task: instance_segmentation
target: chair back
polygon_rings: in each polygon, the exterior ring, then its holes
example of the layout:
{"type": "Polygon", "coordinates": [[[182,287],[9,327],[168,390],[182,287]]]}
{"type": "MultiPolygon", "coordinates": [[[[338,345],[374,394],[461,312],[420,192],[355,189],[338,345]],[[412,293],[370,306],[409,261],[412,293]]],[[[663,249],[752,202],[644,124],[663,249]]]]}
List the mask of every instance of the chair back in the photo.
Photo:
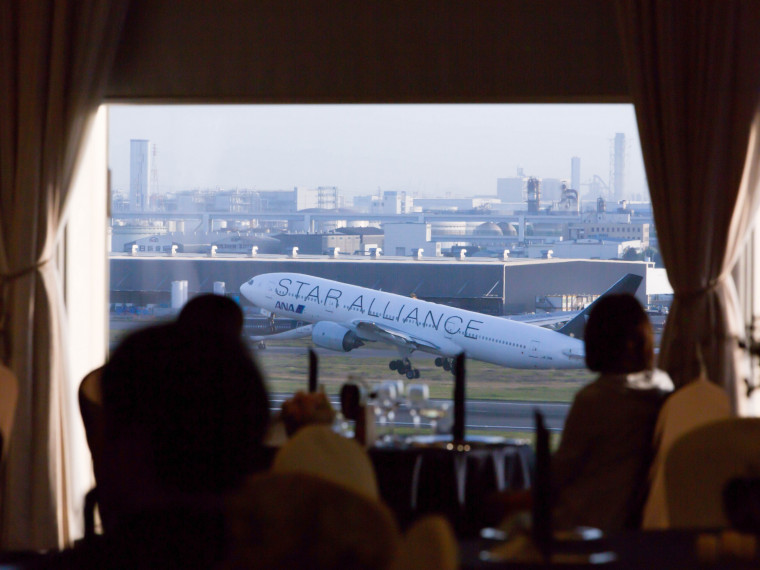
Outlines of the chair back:
{"type": "Polygon", "coordinates": [[[665,459],[673,443],[683,435],[696,428],[714,421],[731,417],[732,413],[729,398],[724,390],[702,376],[677,390],[668,398],[659,413],[655,433],[654,442],[656,453],[650,472],[650,487],[643,514],[642,526],[646,529],[664,529],[670,526],[667,504],[665,484],[665,459]]]}
{"type": "Polygon", "coordinates": [[[40,566],[46,568],[213,568],[220,570],[245,568],[331,570],[387,570],[399,551],[400,534],[390,511],[380,502],[370,500],[340,485],[303,473],[261,473],[248,478],[239,489],[223,496],[213,495],[174,497],[121,518],[115,532],[108,531],[96,541],[83,541],[40,566]]]}
{"type": "Polygon", "coordinates": [[[440,515],[428,515],[418,519],[408,528],[403,537],[398,554],[391,564],[391,570],[419,570],[427,568],[439,570],[456,570],[459,566],[459,551],[455,533],[446,518],[440,515]]]}
{"type": "Polygon", "coordinates": [[[377,479],[371,460],[366,450],[354,440],[346,438],[334,432],[331,427],[320,425],[310,425],[299,429],[297,433],[287,441],[275,456],[272,468],[273,472],[307,473],[343,486],[372,500],[378,500],[379,494],[377,479]]]}
{"type": "Polygon", "coordinates": [[[341,570],[346,568],[385,569],[397,555],[400,542],[400,534],[390,511],[380,502],[359,494],[344,486],[307,473],[280,473],[261,474],[252,477],[241,490],[228,498],[226,510],[226,525],[229,530],[228,545],[228,560],[217,568],[267,568],[274,569],[307,568],[318,570],[341,570]]]}
{"type": "Polygon", "coordinates": [[[93,520],[95,503],[97,507],[105,531],[115,526],[113,509],[109,507],[109,501],[104,489],[108,487],[103,483],[107,476],[107,468],[105,454],[106,445],[105,440],[105,413],[103,409],[101,380],[103,370],[102,366],[88,373],[81,382],[78,391],[78,400],[88,445],[91,455],[96,487],[89,492],[85,501],[85,524],[86,536],[93,534],[93,520]]]}
{"type": "Polygon", "coordinates": [[[7,454],[7,450],[10,442],[18,396],[18,383],[15,374],[8,368],[0,364],[0,465],[7,454]]]}
{"type": "Polygon", "coordinates": [[[738,477],[752,477],[760,474],[760,418],[730,418],[712,422],[690,431],[675,441],[665,459],[665,483],[670,524],[675,528],[720,528],[729,526],[729,521],[723,506],[723,491],[728,482],[738,477]]]}
{"type": "Polygon", "coordinates": [[[78,400],[88,445],[91,452],[96,479],[102,459],[102,452],[104,448],[105,432],[101,382],[103,367],[99,367],[87,374],[81,382],[78,391],[78,400]]]}

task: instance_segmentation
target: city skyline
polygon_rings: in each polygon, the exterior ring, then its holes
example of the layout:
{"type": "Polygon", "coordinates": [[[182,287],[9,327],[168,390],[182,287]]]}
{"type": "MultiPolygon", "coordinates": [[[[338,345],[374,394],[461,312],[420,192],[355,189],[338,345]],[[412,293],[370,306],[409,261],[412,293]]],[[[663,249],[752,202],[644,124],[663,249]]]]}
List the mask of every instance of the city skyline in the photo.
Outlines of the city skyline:
{"type": "Polygon", "coordinates": [[[555,104],[466,105],[111,105],[109,115],[109,164],[113,189],[129,194],[129,140],[146,139],[156,146],[156,171],[160,193],[212,188],[227,189],[289,190],[296,186],[336,186],[348,197],[378,193],[378,189],[406,191],[423,198],[496,195],[496,179],[516,176],[519,168],[529,177],[570,179],[572,157],[581,158],[581,194],[587,193],[585,185],[594,175],[609,182],[612,142],[616,133],[626,134],[625,194],[648,196],[633,106],[616,104],[555,104]]]}

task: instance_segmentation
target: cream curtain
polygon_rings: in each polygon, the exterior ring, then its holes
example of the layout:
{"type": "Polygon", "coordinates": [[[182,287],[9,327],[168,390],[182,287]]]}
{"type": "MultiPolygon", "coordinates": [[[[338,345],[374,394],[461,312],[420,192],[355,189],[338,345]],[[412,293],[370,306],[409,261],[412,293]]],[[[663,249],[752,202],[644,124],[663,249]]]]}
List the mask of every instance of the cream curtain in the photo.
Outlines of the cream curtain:
{"type": "Polygon", "coordinates": [[[757,112],[760,84],[760,2],[753,0],[618,0],[620,30],[636,113],[661,251],[675,296],[661,344],[660,366],[670,372],[678,386],[693,379],[698,363],[697,346],[701,346],[710,379],[726,388],[738,408],[743,377],[736,340],[744,335],[734,283],[730,273],[750,228],[758,202],[758,127],[757,112]]]}
{"type": "Polygon", "coordinates": [[[65,371],[63,286],[56,257],[65,220],[65,203],[81,142],[101,98],[127,8],[127,0],[5,0],[0,3],[0,335],[0,356],[19,378],[19,398],[7,469],[2,484],[2,546],[8,548],[38,549],[62,546],[68,539],[64,429],[64,401],[65,371]]]}

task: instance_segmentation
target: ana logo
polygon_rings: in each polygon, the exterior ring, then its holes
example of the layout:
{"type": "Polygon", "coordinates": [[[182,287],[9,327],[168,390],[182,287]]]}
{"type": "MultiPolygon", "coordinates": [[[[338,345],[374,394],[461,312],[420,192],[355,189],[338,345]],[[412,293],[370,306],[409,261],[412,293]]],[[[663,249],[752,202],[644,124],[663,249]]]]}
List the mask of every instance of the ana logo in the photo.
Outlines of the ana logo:
{"type": "Polygon", "coordinates": [[[293,312],[298,314],[302,314],[306,306],[300,304],[296,306],[294,304],[277,301],[275,305],[275,309],[281,309],[286,311],[293,312]]]}

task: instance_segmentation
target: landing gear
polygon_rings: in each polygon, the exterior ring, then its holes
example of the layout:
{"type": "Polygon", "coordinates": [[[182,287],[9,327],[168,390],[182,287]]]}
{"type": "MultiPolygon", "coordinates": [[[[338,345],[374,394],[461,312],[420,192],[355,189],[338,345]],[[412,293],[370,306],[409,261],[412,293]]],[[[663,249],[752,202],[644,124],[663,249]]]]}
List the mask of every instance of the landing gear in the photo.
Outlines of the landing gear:
{"type": "Polygon", "coordinates": [[[415,379],[420,377],[420,371],[412,366],[411,361],[407,358],[402,359],[398,359],[394,360],[389,363],[389,368],[396,371],[401,375],[405,375],[409,379],[415,379]]]}
{"type": "Polygon", "coordinates": [[[436,367],[442,367],[446,371],[450,371],[453,375],[454,371],[453,360],[454,359],[441,357],[437,357],[434,362],[435,362],[436,367]]]}

